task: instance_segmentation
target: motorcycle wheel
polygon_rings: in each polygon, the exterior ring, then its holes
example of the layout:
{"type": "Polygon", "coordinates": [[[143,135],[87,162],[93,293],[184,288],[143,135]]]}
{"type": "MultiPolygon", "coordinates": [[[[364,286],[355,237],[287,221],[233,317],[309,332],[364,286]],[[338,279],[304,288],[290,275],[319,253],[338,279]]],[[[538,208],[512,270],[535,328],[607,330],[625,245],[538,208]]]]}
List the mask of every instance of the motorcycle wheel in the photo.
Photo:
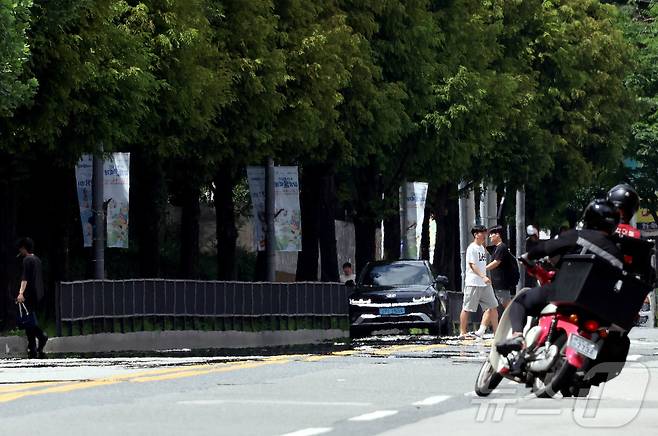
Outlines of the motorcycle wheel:
{"type": "Polygon", "coordinates": [[[475,391],[478,396],[483,397],[487,396],[499,385],[503,378],[502,375],[495,371],[488,358],[483,364],[476,380],[475,387],[475,391]]]}
{"type": "Polygon", "coordinates": [[[539,398],[551,398],[560,391],[568,388],[569,387],[564,385],[569,382],[576,370],[576,368],[568,363],[562,356],[552,370],[546,373],[544,377],[537,377],[534,379],[533,390],[534,394],[539,398]]]}

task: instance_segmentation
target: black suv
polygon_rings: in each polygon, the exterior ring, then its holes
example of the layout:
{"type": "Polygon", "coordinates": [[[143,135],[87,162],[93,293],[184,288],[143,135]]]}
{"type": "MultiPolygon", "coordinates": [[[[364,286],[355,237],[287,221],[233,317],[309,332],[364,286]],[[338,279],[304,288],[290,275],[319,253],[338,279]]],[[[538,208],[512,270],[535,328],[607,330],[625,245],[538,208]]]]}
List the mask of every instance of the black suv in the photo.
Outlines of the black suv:
{"type": "Polygon", "coordinates": [[[366,335],[376,329],[391,328],[407,328],[411,327],[428,328],[431,334],[440,335],[448,332],[447,294],[445,288],[448,281],[445,276],[433,276],[429,263],[421,260],[402,260],[398,261],[381,261],[368,263],[360,275],[355,287],[349,298],[350,336],[366,335]]]}

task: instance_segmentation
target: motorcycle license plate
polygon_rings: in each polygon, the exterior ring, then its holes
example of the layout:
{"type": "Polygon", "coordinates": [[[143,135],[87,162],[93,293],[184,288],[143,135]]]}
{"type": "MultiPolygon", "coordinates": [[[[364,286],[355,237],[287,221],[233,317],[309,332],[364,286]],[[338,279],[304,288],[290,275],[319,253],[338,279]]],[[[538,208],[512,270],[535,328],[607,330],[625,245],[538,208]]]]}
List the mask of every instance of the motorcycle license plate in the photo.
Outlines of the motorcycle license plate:
{"type": "Polygon", "coordinates": [[[380,308],[379,310],[379,314],[382,315],[404,315],[405,313],[405,308],[403,307],[392,307],[390,308],[380,308]]]}
{"type": "Polygon", "coordinates": [[[591,359],[596,359],[599,350],[596,344],[589,340],[580,336],[575,334],[571,334],[568,341],[567,346],[572,348],[580,354],[591,359]]]}

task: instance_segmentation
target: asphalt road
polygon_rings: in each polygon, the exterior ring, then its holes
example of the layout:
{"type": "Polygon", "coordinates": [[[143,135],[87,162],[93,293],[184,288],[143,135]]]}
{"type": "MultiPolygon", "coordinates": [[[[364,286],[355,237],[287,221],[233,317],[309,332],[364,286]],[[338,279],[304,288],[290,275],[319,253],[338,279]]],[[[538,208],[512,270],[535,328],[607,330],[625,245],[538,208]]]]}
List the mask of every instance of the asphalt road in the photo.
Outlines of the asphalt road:
{"type": "Polygon", "coordinates": [[[581,434],[620,434],[620,429],[652,434],[658,426],[658,332],[651,330],[635,330],[629,361],[621,376],[606,385],[601,399],[577,400],[572,399],[540,400],[530,397],[526,388],[505,383],[486,401],[475,397],[472,391],[477,371],[488,350],[489,341],[436,340],[430,337],[387,336],[367,339],[329,353],[268,356],[197,358],[163,358],[0,360],[0,435],[297,435],[333,434],[340,435],[422,435],[525,434],[542,435],[573,430],[581,434]]]}

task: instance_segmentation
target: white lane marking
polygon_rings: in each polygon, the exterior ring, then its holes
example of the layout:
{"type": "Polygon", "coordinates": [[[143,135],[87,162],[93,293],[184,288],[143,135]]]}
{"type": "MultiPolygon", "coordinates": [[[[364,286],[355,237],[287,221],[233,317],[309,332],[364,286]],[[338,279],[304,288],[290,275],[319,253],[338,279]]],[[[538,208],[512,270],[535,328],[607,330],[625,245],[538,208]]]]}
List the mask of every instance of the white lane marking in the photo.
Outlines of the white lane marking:
{"type": "Polygon", "coordinates": [[[626,360],[629,361],[637,361],[642,358],[642,355],[629,355],[626,360]]]}
{"type": "Polygon", "coordinates": [[[517,409],[516,412],[517,415],[523,415],[530,416],[534,415],[541,416],[560,415],[562,413],[562,409],[517,409]]]}
{"type": "Polygon", "coordinates": [[[371,406],[373,403],[355,402],[325,402],[303,401],[270,400],[227,399],[220,399],[216,400],[189,400],[176,402],[179,404],[184,405],[214,405],[231,403],[244,404],[260,404],[283,405],[310,406],[371,406]]]}
{"type": "Polygon", "coordinates": [[[390,416],[397,414],[399,412],[396,410],[381,410],[357,416],[349,419],[349,421],[370,421],[390,416]]]}
{"type": "Polygon", "coordinates": [[[281,436],[310,436],[322,434],[330,432],[333,428],[306,428],[308,429],[303,429],[295,432],[289,433],[287,433],[281,436]]]}
{"type": "Polygon", "coordinates": [[[451,397],[449,396],[433,396],[414,403],[411,405],[418,406],[429,406],[437,404],[449,399],[451,397]]]}

